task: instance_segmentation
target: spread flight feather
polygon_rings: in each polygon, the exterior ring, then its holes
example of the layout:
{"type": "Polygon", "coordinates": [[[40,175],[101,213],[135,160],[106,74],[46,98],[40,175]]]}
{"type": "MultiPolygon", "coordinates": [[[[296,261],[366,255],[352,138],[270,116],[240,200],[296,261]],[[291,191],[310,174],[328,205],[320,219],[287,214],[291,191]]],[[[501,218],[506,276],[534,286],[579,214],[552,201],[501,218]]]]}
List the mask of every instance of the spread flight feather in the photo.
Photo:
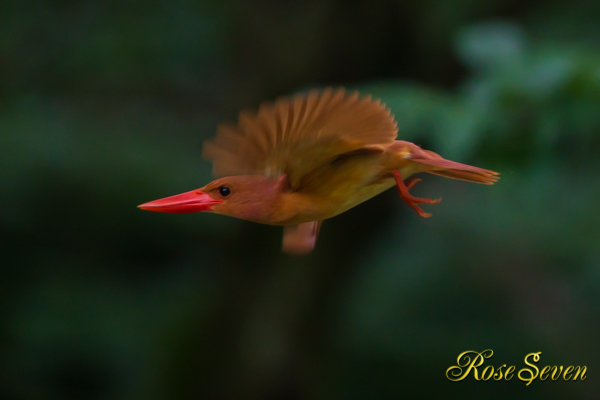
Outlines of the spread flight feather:
{"type": "Polygon", "coordinates": [[[205,142],[204,157],[213,161],[213,174],[218,177],[236,175],[247,175],[256,174],[271,177],[277,177],[282,174],[287,175],[292,190],[298,190],[301,185],[302,177],[318,167],[328,163],[341,155],[365,148],[371,151],[385,151],[386,147],[393,143],[397,135],[397,125],[389,109],[377,101],[372,101],[370,96],[360,99],[357,92],[346,94],[345,90],[328,88],[321,92],[313,90],[308,93],[263,104],[256,115],[245,112],[240,113],[238,125],[219,125],[216,138],[205,142]]]}

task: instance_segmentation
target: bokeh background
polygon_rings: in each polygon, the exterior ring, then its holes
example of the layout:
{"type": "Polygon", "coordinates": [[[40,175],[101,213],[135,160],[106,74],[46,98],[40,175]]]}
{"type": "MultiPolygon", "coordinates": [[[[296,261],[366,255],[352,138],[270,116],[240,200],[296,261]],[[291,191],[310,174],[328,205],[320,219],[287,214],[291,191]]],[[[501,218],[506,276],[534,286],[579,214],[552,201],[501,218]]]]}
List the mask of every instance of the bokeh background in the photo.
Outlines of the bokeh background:
{"type": "Polygon", "coordinates": [[[109,399],[469,399],[600,399],[600,93],[600,2],[577,0],[454,0],[402,1],[382,0],[226,1],[4,0],[0,4],[0,400],[109,399]],[[427,175],[415,190],[416,195],[445,198],[440,205],[426,207],[435,217],[422,220],[391,190],[324,224],[315,252],[304,258],[281,255],[281,229],[213,215],[167,215],[138,211],[137,204],[201,187],[210,180],[210,164],[200,158],[203,139],[213,136],[218,122],[236,119],[239,109],[255,109],[264,100],[327,85],[344,86],[383,99],[399,120],[399,136],[455,160],[502,172],[501,182],[490,187],[427,175]],[[525,354],[542,351],[540,365],[587,365],[586,382],[499,382],[449,382],[444,375],[462,351],[494,349],[490,364],[522,367],[525,354]]]}

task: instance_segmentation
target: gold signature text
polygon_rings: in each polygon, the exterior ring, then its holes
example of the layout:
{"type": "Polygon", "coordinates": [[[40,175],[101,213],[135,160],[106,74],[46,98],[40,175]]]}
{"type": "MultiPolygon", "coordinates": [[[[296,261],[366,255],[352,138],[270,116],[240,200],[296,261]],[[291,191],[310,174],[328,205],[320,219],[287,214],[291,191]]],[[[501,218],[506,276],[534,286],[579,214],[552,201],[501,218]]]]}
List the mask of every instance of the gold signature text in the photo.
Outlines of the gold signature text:
{"type": "MultiPolygon", "coordinates": [[[[486,359],[490,359],[493,355],[493,351],[490,349],[480,352],[472,351],[466,351],[460,354],[457,359],[457,364],[448,368],[446,372],[446,376],[449,380],[457,382],[466,379],[471,373],[476,381],[488,381],[492,379],[496,381],[504,380],[509,381],[514,377],[516,371],[516,367],[503,364],[497,368],[492,365],[483,366],[486,359]]],[[[519,380],[524,381],[528,387],[535,380],[539,378],[542,382],[550,378],[553,382],[558,380],[562,377],[566,381],[570,380],[575,381],[579,378],[583,382],[586,378],[587,367],[573,366],[545,366],[540,370],[536,364],[540,359],[541,352],[537,352],[527,354],[524,359],[526,365],[531,368],[521,368],[516,374],[519,380]]]]}

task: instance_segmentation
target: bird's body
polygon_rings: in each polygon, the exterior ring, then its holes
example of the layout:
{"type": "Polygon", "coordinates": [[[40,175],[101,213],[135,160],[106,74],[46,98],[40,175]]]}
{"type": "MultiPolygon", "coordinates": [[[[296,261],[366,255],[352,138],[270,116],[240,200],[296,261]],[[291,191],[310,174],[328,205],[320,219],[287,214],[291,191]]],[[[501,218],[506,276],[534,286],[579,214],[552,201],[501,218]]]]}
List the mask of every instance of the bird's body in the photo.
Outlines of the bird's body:
{"type": "Polygon", "coordinates": [[[144,204],[140,208],[156,211],[177,213],[208,211],[264,224],[284,226],[284,250],[293,253],[307,253],[314,247],[321,222],[344,212],[396,185],[401,198],[423,217],[431,216],[419,209],[418,204],[433,204],[439,201],[412,197],[408,191],[419,179],[413,179],[406,184],[402,181],[415,173],[424,172],[485,184],[493,184],[498,178],[495,172],[447,160],[410,142],[396,140],[397,127],[393,117],[385,107],[369,98],[360,99],[356,93],[346,96],[344,90],[327,89],[321,93],[315,91],[289,99],[278,100],[274,105],[263,105],[256,116],[241,112],[238,126],[221,126],[216,139],[205,143],[204,156],[212,160],[214,174],[222,177],[197,190],[144,204]]]}
{"type": "MultiPolygon", "coordinates": [[[[393,174],[393,168],[385,167],[385,161],[390,158],[390,153],[394,150],[391,145],[386,152],[379,153],[367,152],[341,157],[312,171],[303,178],[303,184],[299,190],[293,191],[285,191],[278,197],[268,220],[254,222],[276,225],[291,225],[314,221],[320,221],[334,217],[362,203],[396,185],[393,174]]],[[[398,166],[408,178],[413,172],[411,167],[407,162],[404,168],[398,166]]]]}

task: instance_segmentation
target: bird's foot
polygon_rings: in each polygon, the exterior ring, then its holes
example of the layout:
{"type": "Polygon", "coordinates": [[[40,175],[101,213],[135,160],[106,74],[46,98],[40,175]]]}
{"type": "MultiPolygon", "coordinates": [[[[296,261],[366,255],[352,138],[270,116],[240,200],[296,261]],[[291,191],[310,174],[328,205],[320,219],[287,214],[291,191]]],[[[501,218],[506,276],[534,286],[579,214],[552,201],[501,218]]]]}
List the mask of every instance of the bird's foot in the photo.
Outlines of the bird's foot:
{"type": "Polygon", "coordinates": [[[432,214],[424,212],[418,205],[421,204],[436,204],[440,202],[441,198],[434,200],[427,198],[421,198],[413,197],[408,191],[413,187],[422,179],[418,178],[410,178],[405,185],[401,174],[396,168],[393,172],[397,185],[399,196],[412,208],[423,218],[428,218],[432,216],[432,214]]]}

